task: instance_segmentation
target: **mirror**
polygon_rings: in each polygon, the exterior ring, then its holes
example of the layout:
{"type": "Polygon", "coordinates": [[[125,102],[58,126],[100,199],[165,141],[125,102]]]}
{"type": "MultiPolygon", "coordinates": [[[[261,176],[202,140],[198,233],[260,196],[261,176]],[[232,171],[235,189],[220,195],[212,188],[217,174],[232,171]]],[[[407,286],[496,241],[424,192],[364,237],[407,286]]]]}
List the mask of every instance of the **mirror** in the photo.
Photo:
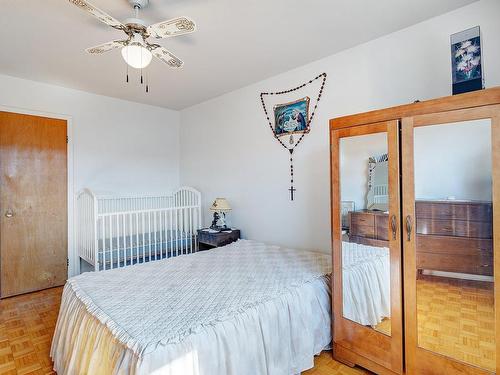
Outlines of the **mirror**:
{"type": "Polygon", "coordinates": [[[389,221],[388,207],[387,132],[341,138],[339,142],[340,184],[340,194],[342,246],[342,270],[343,314],[344,318],[374,329],[387,335],[391,335],[390,315],[391,311],[390,286],[389,221]]]}
{"type": "Polygon", "coordinates": [[[414,132],[414,161],[416,252],[417,279],[416,283],[417,305],[418,347],[494,372],[496,368],[495,326],[493,260],[491,119],[474,121],[415,127],[414,132]]]}
{"type": "Polygon", "coordinates": [[[367,208],[371,210],[376,210],[387,211],[388,209],[389,198],[388,187],[388,154],[382,154],[382,155],[370,157],[368,163],[368,181],[367,204],[367,208]]]}

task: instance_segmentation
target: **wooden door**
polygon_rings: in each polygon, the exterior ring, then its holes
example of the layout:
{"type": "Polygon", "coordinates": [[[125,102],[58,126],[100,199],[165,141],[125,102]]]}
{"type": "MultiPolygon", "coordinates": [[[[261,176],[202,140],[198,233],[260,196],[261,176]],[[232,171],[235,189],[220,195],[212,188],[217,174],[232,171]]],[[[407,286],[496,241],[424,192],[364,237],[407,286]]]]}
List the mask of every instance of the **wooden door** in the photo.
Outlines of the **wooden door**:
{"type": "Polygon", "coordinates": [[[67,121],[5,112],[0,112],[0,297],[6,297],[61,285],[67,278],[67,121]]]}
{"type": "Polygon", "coordinates": [[[333,350],[335,358],[349,365],[357,364],[380,374],[403,374],[403,352],[401,262],[400,199],[399,168],[399,124],[397,120],[379,123],[331,130],[331,179],[333,270],[333,331],[334,341],[333,350]],[[364,204],[367,195],[369,163],[370,157],[382,160],[384,181],[378,188],[372,184],[373,190],[385,191],[385,197],[377,197],[375,206],[364,204]],[[354,311],[358,306],[361,314],[370,310],[370,316],[362,316],[354,311]],[[355,282],[368,275],[370,280],[355,282]],[[349,207],[343,212],[342,206],[349,207]]]}
{"type": "Polygon", "coordinates": [[[500,336],[500,153],[500,105],[474,108],[402,118],[402,165],[405,326],[406,370],[408,374],[469,374],[482,375],[500,373],[499,341],[500,336]]]}

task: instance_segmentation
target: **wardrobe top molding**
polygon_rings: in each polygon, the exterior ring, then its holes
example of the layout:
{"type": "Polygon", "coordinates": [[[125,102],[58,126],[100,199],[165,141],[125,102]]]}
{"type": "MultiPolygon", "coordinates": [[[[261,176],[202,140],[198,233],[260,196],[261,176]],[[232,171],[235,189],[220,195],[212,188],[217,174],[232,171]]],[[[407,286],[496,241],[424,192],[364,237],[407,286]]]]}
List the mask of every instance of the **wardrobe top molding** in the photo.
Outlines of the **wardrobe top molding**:
{"type": "Polygon", "coordinates": [[[366,124],[389,121],[399,119],[405,117],[409,117],[433,113],[444,112],[463,109],[500,104],[500,86],[458,95],[443,97],[435,99],[403,105],[351,115],[330,119],[330,130],[339,129],[366,124]]]}

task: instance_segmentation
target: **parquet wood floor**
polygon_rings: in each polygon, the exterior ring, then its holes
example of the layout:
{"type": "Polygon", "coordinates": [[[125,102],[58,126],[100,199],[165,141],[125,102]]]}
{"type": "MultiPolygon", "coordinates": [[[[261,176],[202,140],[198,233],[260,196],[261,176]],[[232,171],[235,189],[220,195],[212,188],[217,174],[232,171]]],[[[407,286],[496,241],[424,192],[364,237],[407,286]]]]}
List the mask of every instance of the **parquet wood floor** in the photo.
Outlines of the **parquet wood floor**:
{"type": "Polygon", "coordinates": [[[53,288],[38,292],[4,299],[0,301],[0,374],[19,375],[30,374],[55,374],[52,370],[52,363],[49,354],[52,337],[56,322],[61,298],[62,288],[53,288]]]}
{"type": "Polygon", "coordinates": [[[358,367],[350,368],[333,359],[331,351],[323,351],[319,356],[315,357],[315,362],[314,360],[315,367],[302,373],[302,375],[367,375],[372,373],[368,371],[358,367]]]}
{"type": "Polygon", "coordinates": [[[494,298],[493,283],[466,282],[455,279],[435,278],[430,280],[417,280],[417,306],[418,342],[421,347],[494,372],[496,368],[495,356],[496,348],[495,343],[494,298]]]}

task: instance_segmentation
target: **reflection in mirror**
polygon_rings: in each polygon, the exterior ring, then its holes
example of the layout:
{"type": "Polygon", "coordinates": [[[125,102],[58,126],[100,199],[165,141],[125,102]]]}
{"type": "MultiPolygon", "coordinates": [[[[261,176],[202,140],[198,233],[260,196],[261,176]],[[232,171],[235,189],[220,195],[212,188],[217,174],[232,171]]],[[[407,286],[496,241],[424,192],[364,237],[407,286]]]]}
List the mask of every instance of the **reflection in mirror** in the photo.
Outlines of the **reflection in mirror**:
{"type": "Polygon", "coordinates": [[[376,157],[369,157],[368,181],[367,208],[370,210],[375,210],[388,211],[388,154],[383,154],[376,157]]]}
{"type": "Polygon", "coordinates": [[[416,240],[418,346],[422,348],[492,371],[496,370],[495,347],[492,222],[491,120],[487,120],[417,127],[414,131],[414,157],[416,240]]]}
{"type": "Polygon", "coordinates": [[[343,313],[344,317],[362,325],[370,327],[387,335],[391,335],[390,314],[391,310],[390,291],[390,271],[388,210],[387,133],[384,132],[340,139],[339,147],[340,159],[340,193],[342,245],[342,269],[343,313]]]}

